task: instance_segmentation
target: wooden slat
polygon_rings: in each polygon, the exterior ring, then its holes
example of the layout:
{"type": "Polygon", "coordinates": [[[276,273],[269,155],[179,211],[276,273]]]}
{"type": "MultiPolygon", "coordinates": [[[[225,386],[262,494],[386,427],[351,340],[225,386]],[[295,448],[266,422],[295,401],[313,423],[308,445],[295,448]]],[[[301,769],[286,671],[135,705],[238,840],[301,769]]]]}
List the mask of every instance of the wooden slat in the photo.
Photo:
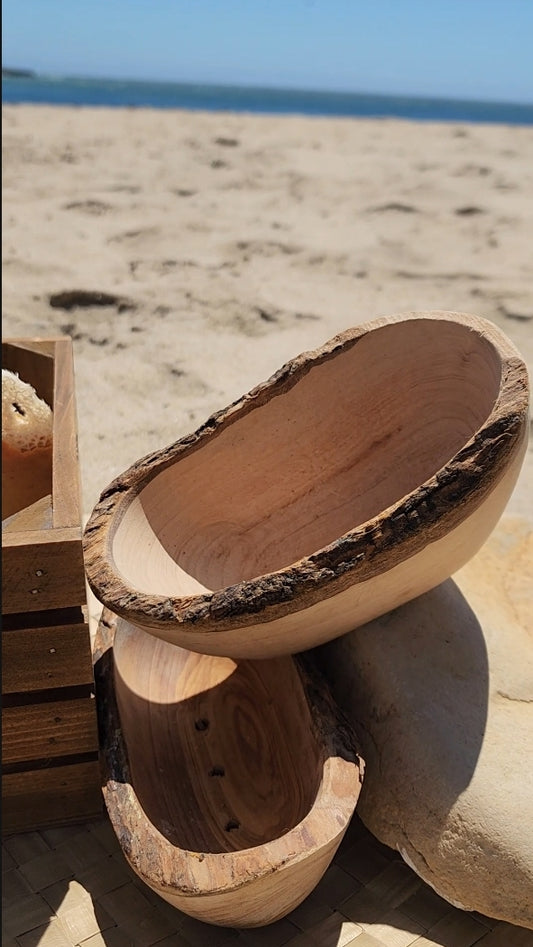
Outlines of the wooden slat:
{"type": "Polygon", "coordinates": [[[92,761],[4,775],[2,781],[2,831],[4,835],[73,822],[98,816],[102,814],[99,762],[92,761]]]}
{"type": "Polygon", "coordinates": [[[67,608],[49,609],[27,613],[13,613],[2,615],[2,626],[4,630],[47,628],[58,626],[86,624],[85,610],[86,602],[80,605],[67,608]]]}
{"type": "Polygon", "coordinates": [[[2,521],[2,534],[17,532],[43,530],[48,530],[52,528],[53,524],[52,519],[53,515],[52,510],[52,496],[49,494],[29,506],[13,514],[9,517],[2,521]]]}
{"type": "Polygon", "coordinates": [[[33,760],[69,756],[98,750],[95,702],[90,696],[75,700],[62,700],[4,708],[2,712],[2,758],[4,764],[33,760]]]}
{"type": "Polygon", "coordinates": [[[2,367],[18,374],[22,380],[32,385],[38,396],[42,399],[53,409],[54,391],[54,361],[55,341],[48,344],[31,339],[26,340],[7,340],[2,343],[2,367]]]}
{"type": "Polygon", "coordinates": [[[85,603],[86,593],[81,542],[81,527],[43,532],[29,532],[9,533],[2,536],[2,612],[7,614],[57,608],[64,608],[85,603]]]}
{"type": "Polygon", "coordinates": [[[2,638],[2,695],[38,691],[53,688],[69,687],[93,683],[89,625],[84,623],[13,630],[4,630],[2,638]]]}
{"type": "Polygon", "coordinates": [[[71,339],[66,337],[55,341],[54,404],[53,429],[53,520],[54,529],[81,525],[81,489],[78,454],[76,405],[73,356],[71,339]]]}
{"type": "Polygon", "coordinates": [[[63,336],[48,337],[14,337],[4,340],[4,345],[13,345],[27,350],[31,352],[48,355],[53,358],[55,353],[55,345],[58,340],[65,337],[63,336]]]}

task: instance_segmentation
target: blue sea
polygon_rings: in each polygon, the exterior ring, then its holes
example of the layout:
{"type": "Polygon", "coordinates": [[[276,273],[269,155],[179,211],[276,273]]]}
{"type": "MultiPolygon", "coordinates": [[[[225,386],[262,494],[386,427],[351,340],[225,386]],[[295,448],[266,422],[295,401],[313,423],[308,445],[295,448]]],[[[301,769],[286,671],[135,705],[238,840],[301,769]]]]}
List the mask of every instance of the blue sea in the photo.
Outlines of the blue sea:
{"type": "Polygon", "coordinates": [[[46,77],[2,77],[2,98],[4,103],[37,103],[55,105],[201,110],[257,113],[365,117],[394,117],[414,120],[495,123],[515,125],[533,125],[533,105],[402,96],[200,84],[189,83],[46,77]]]}

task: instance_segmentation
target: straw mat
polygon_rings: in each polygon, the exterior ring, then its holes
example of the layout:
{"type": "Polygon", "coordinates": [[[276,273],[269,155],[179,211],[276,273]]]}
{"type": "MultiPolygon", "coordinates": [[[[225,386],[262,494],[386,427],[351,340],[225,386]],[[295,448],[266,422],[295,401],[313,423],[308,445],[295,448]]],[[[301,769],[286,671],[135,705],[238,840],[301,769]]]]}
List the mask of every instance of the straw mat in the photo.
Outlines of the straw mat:
{"type": "Polygon", "coordinates": [[[167,904],[141,882],[128,867],[107,817],[96,821],[7,837],[3,843],[3,947],[102,947],[151,947],[284,947],[464,947],[533,947],[533,932],[476,914],[465,913],[448,904],[418,878],[396,853],[379,843],[355,816],[329,870],[309,897],[287,917],[268,927],[243,930],[219,928],[196,921],[167,904]]]}

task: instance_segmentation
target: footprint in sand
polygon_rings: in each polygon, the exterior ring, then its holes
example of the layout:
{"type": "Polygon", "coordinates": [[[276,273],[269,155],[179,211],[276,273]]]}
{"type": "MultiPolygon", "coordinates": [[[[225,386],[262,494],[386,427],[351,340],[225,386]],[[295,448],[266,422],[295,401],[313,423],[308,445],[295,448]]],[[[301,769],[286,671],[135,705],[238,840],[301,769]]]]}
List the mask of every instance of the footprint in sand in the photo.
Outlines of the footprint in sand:
{"type": "Polygon", "coordinates": [[[528,322],[533,319],[533,306],[526,301],[516,300],[501,300],[499,306],[499,311],[505,318],[521,322],[528,322]]]}
{"type": "Polygon", "coordinates": [[[486,176],[492,173],[492,169],[485,165],[481,165],[473,163],[463,164],[456,171],[452,172],[454,176],[486,176]]]}
{"type": "Polygon", "coordinates": [[[159,231],[157,227],[147,227],[145,228],[140,228],[135,230],[122,232],[108,238],[108,243],[125,243],[134,244],[138,242],[141,243],[147,238],[151,238],[157,235],[159,231]]]}
{"type": "Polygon", "coordinates": [[[234,147],[240,144],[239,140],[231,137],[219,136],[214,139],[214,143],[221,146],[226,147],[234,147]]]}
{"type": "Polygon", "coordinates": [[[459,207],[454,210],[454,213],[459,216],[471,216],[478,215],[486,213],[484,209],[478,206],[474,205],[467,205],[465,206],[459,207]]]}
{"type": "Polygon", "coordinates": [[[241,240],[229,245],[232,250],[236,250],[241,254],[244,261],[248,260],[250,255],[269,257],[273,257],[277,255],[293,255],[300,252],[301,248],[298,246],[278,241],[260,240],[241,240]]]}
{"type": "Polygon", "coordinates": [[[162,366],[172,378],[172,394],[178,397],[193,396],[202,396],[208,394],[212,389],[204,380],[194,373],[189,372],[185,370],[178,364],[167,364],[162,366]]]}
{"type": "Polygon", "coordinates": [[[218,331],[225,330],[236,332],[249,337],[259,337],[276,331],[293,328],[296,323],[307,320],[314,321],[321,319],[316,314],[283,310],[271,305],[248,305],[233,299],[222,302],[215,308],[211,305],[205,304],[208,326],[218,331]]]}
{"type": "Polygon", "coordinates": [[[98,200],[87,200],[83,201],[76,201],[65,204],[63,209],[68,210],[77,210],[92,216],[100,216],[112,210],[113,209],[111,205],[98,200]]]}
{"type": "Polygon", "coordinates": [[[134,195],[141,192],[141,187],[133,185],[121,184],[117,184],[119,185],[114,185],[108,188],[109,191],[114,192],[125,193],[134,195]]]}
{"type": "Polygon", "coordinates": [[[49,305],[53,308],[69,311],[77,308],[112,307],[116,308],[118,312],[122,312],[135,309],[136,305],[133,301],[121,296],[101,291],[73,289],[75,290],[66,290],[50,294],[48,298],[49,305]]]}
{"type": "Polygon", "coordinates": [[[374,213],[385,212],[391,212],[389,211],[404,213],[417,213],[419,212],[418,208],[411,204],[393,201],[385,204],[375,206],[368,208],[368,212],[374,213]]]}

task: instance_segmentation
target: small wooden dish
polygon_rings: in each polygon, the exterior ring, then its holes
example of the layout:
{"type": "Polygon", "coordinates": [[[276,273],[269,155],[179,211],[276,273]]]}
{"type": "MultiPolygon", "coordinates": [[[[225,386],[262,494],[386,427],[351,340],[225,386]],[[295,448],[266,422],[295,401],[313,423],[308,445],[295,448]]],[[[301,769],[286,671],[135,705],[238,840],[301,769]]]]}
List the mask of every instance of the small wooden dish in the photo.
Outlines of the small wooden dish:
{"type": "Polygon", "coordinates": [[[356,753],[354,737],[320,679],[306,670],[304,659],[287,657],[255,662],[199,655],[163,642],[104,610],[96,638],[94,655],[105,803],[122,849],[134,870],[153,890],[182,911],[213,924],[246,927],[265,925],[282,917],[299,904],[317,884],[332,859],[354,812],[363,776],[363,764],[356,753]]]}
{"type": "Polygon", "coordinates": [[[349,329],[314,352],[305,353],[190,435],[136,463],[104,491],[84,534],[85,563],[89,582],[98,598],[116,613],[167,641],[204,653],[255,658],[305,650],[344,633],[438,585],[471,558],[487,538],[507,504],[521,466],[527,442],[528,372],[516,349],[496,326],[475,316],[439,311],[398,315],[349,329]]]}

